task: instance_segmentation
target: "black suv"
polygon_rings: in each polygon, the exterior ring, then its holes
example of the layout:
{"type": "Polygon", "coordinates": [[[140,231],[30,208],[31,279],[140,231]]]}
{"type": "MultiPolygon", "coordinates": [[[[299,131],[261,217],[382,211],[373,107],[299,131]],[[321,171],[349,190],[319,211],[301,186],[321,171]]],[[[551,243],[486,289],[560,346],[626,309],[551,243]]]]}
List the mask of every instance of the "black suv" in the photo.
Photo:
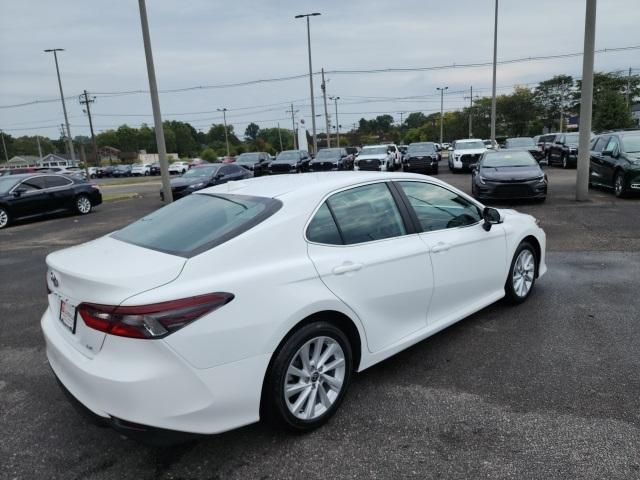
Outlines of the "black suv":
{"type": "Polygon", "coordinates": [[[549,165],[556,163],[561,164],[562,168],[575,168],[577,164],[577,159],[579,139],[579,132],[573,132],[571,133],[560,133],[556,134],[554,142],[547,147],[546,154],[546,158],[549,165]]]}
{"type": "Polygon", "coordinates": [[[255,177],[268,174],[269,165],[271,161],[271,158],[269,154],[265,152],[247,152],[239,155],[234,163],[252,172],[255,177]]]}
{"type": "Polygon", "coordinates": [[[626,197],[633,193],[640,193],[640,130],[633,130],[601,134],[594,139],[591,144],[590,161],[589,184],[613,188],[616,197],[626,197]]]}
{"type": "Polygon", "coordinates": [[[269,174],[290,173],[299,173],[308,171],[311,158],[309,154],[306,150],[287,150],[280,153],[275,160],[270,163],[269,168],[269,174]]]}

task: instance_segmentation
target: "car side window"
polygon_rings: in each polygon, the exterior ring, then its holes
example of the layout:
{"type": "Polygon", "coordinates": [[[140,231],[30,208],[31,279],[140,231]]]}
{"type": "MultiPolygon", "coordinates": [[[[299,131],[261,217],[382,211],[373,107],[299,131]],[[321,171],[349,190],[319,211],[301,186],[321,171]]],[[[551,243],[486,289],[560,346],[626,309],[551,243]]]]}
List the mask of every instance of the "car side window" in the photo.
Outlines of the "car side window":
{"type": "Polygon", "coordinates": [[[343,243],[342,238],[331,213],[326,203],[326,201],[316,213],[309,225],[307,231],[307,237],[309,241],[332,245],[342,245],[343,243]]]}
{"type": "Polygon", "coordinates": [[[70,179],[59,176],[48,176],[43,178],[45,178],[45,182],[46,188],[64,187],[72,184],[73,183],[70,179]]]}
{"type": "Polygon", "coordinates": [[[450,228],[462,227],[475,224],[481,220],[482,216],[480,210],[475,204],[451,191],[438,185],[422,182],[398,182],[406,196],[418,219],[423,232],[435,231],[450,228]]]}
{"type": "Polygon", "coordinates": [[[602,137],[598,138],[593,147],[592,150],[599,153],[602,152],[609,139],[609,137],[602,137]]]}
{"type": "Polygon", "coordinates": [[[227,175],[234,173],[233,170],[233,168],[229,165],[224,165],[218,170],[218,174],[227,175]]]}
{"type": "Polygon", "coordinates": [[[41,190],[47,188],[45,182],[44,177],[36,177],[30,178],[25,180],[19,184],[17,188],[21,188],[27,191],[36,191],[41,190]]]}
{"type": "Polygon", "coordinates": [[[613,136],[611,136],[605,148],[603,149],[606,151],[615,153],[618,152],[618,141],[617,137],[613,136]]]}
{"type": "Polygon", "coordinates": [[[333,195],[326,201],[333,212],[345,245],[348,245],[396,237],[406,234],[406,230],[398,208],[388,186],[384,183],[379,183],[353,188],[333,195]]]}

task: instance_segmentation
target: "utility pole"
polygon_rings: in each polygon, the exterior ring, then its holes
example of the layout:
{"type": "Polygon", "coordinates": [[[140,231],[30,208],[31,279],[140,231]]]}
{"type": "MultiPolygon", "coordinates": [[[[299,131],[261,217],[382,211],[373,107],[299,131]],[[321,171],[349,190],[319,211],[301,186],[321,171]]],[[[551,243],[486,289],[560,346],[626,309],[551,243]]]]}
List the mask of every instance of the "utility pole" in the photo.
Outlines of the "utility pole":
{"type": "Polygon", "coordinates": [[[565,85],[563,81],[560,85],[560,112],[559,133],[563,133],[563,119],[564,113],[563,113],[565,97],[564,92],[564,87],[565,85]]]}
{"type": "Polygon", "coordinates": [[[471,85],[470,90],[470,96],[468,97],[464,97],[465,99],[468,98],[470,99],[469,114],[469,138],[473,138],[472,127],[473,107],[473,88],[471,85]]]}
{"type": "Polygon", "coordinates": [[[495,145],[496,129],[496,81],[497,59],[497,41],[498,19],[498,0],[495,0],[495,8],[494,31],[493,60],[493,76],[492,91],[491,114],[491,119],[490,126],[492,146],[495,145]]]}
{"type": "Polygon", "coordinates": [[[325,116],[326,134],[326,138],[327,148],[330,148],[330,122],[328,114],[327,105],[326,84],[324,74],[324,70],[322,67],[321,71],[322,81],[321,88],[323,93],[324,111],[325,116]]]}
{"type": "Polygon", "coordinates": [[[227,127],[226,118],[226,114],[227,108],[225,107],[221,109],[219,108],[216,110],[219,111],[223,113],[224,131],[225,135],[225,139],[227,155],[228,157],[230,156],[230,152],[228,138],[227,127]]]}
{"type": "Polygon", "coordinates": [[[579,128],[579,139],[577,169],[576,196],[576,201],[586,201],[588,198],[588,189],[590,154],[589,145],[590,141],[591,131],[593,88],[593,74],[595,39],[596,9],[596,0],[586,0],[585,29],[583,55],[583,68],[581,90],[581,98],[579,128]]]}
{"type": "Polygon", "coordinates": [[[294,110],[293,103],[291,103],[291,105],[290,110],[287,110],[286,113],[290,113],[291,115],[292,126],[293,142],[293,146],[294,150],[297,149],[296,129],[295,124],[295,113],[299,113],[299,110],[294,110]]]}
{"type": "Polygon", "coordinates": [[[60,124],[60,131],[61,137],[65,142],[66,155],[70,155],[69,147],[69,143],[67,141],[68,139],[66,135],[65,130],[64,124],[60,124]]]}
{"type": "Polygon", "coordinates": [[[146,9],[145,0],[138,0],[140,13],[142,34],[145,51],[146,63],[150,88],[150,93],[153,111],[155,132],[161,172],[163,195],[164,201],[168,203],[173,201],[169,175],[165,140],[162,122],[155,71],[154,67],[148,23],[146,9]]]}
{"type": "Polygon", "coordinates": [[[90,104],[95,101],[95,97],[89,98],[86,88],[80,98],[79,104],[85,105],[89,123],[92,142],[93,154],[93,161],[95,167],[99,166],[98,163],[97,144],[92,122],[92,118],[90,108],[90,104]]]}
{"type": "Polygon", "coordinates": [[[626,99],[627,107],[630,108],[630,94],[631,84],[632,68],[630,67],[628,71],[627,87],[626,92],[626,99]]]}
{"type": "Polygon", "coordinates": [[[5,159],[5,162],[8,162],[9,159],[4,136],[4,133],[1,129],[0,132],[0,136],[2,137],[2,141],[5,159]]]}
{"type": "Polygon", "coordinates": [[[70,128],[62,86],[57,56],[57,51],[64,51],[64,49],[58,48],[53,49],[47,49],[43,52],[53,52],[57,75],[61,100],[62,104],[64,117],[66,126],[66,131],[67,145],[70,152],[71,161],[75,164],[75,155],[70,128]]]}
{"type": "Polygon", "coordinates": [[[322,14],[315,12],[315,13],[295,15],[296,20],[297,19],[306,17],[307,30],[309,74],[310,88],[311,111],[312,123],[313,147],[314,153],[317,153],[316,121],[315,114],[315,106],[314,99],[313,82],[312,59],[311,53],[310,30],[310,24],[309,17],[314,16],[318,16],[322,14]]]}
{"type": "Polygon", "coordinates": [[[281,133],[279,122],[277,124],[279,138],[280,148],[280,152],[284,151],[283,150],[282,138],[281,133]]]}
{"type": "Polygon", "coordinates": [[[330,99],[334,101],[335,109],[336,132],[336,139],[337,147],[340,147],[340,135],[339,130],[340,124],[339,126],[338,111],[337,101],[341,98],[338,96],[330,97],[330,99]]]}
{"type": "Polygon", "coordinates": [[[403,121],[403,117],[404,113],[407,113],[405,112],[398,112],[397,114],[401,115],[400,116],[400,127],[402,127],[403,121]]]}
{"type": "Polygon", "coordinates": [[[39,140],[39,136],[37,135],[36,135],[37,147],[38,148],[39,160],[42,160],[42,154],[41,145],[39,140]]]}
{"type": "Polygon", "coordinates": [[[448,89],[448,85],[444,87],[439,87],[435,88],[441,93],[441,106],[440,127],[440,145],[442,145],[443,141],[443,123],[444,119],[443,106],[443,97],[444,91],[448,89]]]}

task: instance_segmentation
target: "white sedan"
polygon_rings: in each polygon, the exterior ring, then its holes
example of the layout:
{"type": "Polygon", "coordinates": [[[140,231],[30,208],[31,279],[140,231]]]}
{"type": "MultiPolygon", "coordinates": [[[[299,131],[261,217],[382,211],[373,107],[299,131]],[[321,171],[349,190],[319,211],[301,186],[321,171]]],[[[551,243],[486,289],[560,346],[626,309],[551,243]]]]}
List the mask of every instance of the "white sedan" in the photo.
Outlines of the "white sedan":
{"type": "Polygon", "coordinates": [[[189,163],[190,162],[179,161],[175,161],[177,162],[170,163],[168,167],[168,172],[171,174],[184,174],[190,168],[189,163]]]}
{"type": "Polygon", "coordinates": [[[48,307],[42,318],[48,360],[62,387],[97,417],[125,434],[155,433],[166,430],[204,434],[223,432],[266,418],[298,432],[318,427],[335,414],[354,375],[504,297],[515,304],[527,300],[538,278],[545,273],[545,235],[534,217],[509,210],[490,209],[444,182],[425,176],[405,173],[333,172],[242,180],[198,191],[100,239],[50,254],[47,258],[48,307]]]}

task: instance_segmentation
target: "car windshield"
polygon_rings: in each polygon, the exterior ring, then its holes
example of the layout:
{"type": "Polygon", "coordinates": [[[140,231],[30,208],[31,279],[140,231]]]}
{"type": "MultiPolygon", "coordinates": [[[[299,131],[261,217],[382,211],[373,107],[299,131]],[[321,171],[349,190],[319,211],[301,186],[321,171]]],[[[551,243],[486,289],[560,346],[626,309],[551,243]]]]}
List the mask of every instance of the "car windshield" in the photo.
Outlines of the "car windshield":
{"type": "Polygon", "coordinates": [[[329,159],[333,159],[340,158],[341,154],[341,149],[336,148],[332,149],[326,148],[328,149],[323,149],[319,151],[315,158],[317,160],[329,159]]]}
{"type": "Polygon", "coordinates": [[[244,153],[240,155],[236,158],[236,163],[254,163],[259,161],[259,153],[244,153]]]}
{"type": "Polygon", "coordinates": [[[361,150],[360,154],[361,156],[366,155],[379,155],[383,154],[386,155],[388,150],[387,147],[365,147],[361,150]]]}
{"type": "Polygon", "coordinates": [[[579,142],[579,134],[577,133],[573,133],[571,134],[567,134],[565,138],[565,143],[578,144],[579,142]]]}
{"type": "Polygon", "coordinates": [[[633,135],[626,135],[622,137],[622,142],[625,152],[630,153],[640,153],[640,134],[633,135]]]}
{"type": "Polygon", "coordinates": [[[533,138],[523,137],[519,138],[511,138],[507,139],[505,143],[507,148],[518,147],[534,147],[535,145],[533,138]]]}
{"type": "Polygon", "coordinates": [[[473,141],[469,142],[457,142],[454,149],[459,150],[479,149],[483,149],[485,148],[485,144],[481,141],[473,141]]]}
{"type": "Polygon", "coordinates": [[[281,202],[274,199],[242,195],[212,194],[193,194],[153,212],[137,221],[112,234],[113,238],[142,247],[188,258],[203,252],[235,237],[256,225],[277,211],[281,206],[281,202]]]}
{"type": "Polygon", "coordinates": [[[408,154],[423,153],[427,154],[436,153],[436,149],[434,143],[423,143],[419,144],[412,144],[408,146],[407,152],[408,154]]]}
{"type": "Polygon", "coordinates": [[[486,154],[481,163],[481,167],[491,167],[495,168],[504,167],[521,167],[538,165],[537,161],[526,151],[515,151],[511,152],[505,152],[486,154]]]}
{"type": "Polygon", "coordinates": [[[4,176],[0,177],[0,194],[4,194],[8,192],[18,181],[16,178],[9,175],[4,176]]]}
{"type": "Polygon", "coordinates": [[[296,151],[284,151],[286,152],[282,152],[277,156],[276,161],[291,161],[295,160],[296,161],[300,159],[300,154],[296,151]]]}
{"type": "Polygon", "coordinates": [[[217,165],[213,165],[209,166],[201,166],[195,167],[189,170],[182,175],[183,178],[188,177],[186,178],[199,177],[209,177],[213,175],[218,170],[219,166],[217,165]]]}

